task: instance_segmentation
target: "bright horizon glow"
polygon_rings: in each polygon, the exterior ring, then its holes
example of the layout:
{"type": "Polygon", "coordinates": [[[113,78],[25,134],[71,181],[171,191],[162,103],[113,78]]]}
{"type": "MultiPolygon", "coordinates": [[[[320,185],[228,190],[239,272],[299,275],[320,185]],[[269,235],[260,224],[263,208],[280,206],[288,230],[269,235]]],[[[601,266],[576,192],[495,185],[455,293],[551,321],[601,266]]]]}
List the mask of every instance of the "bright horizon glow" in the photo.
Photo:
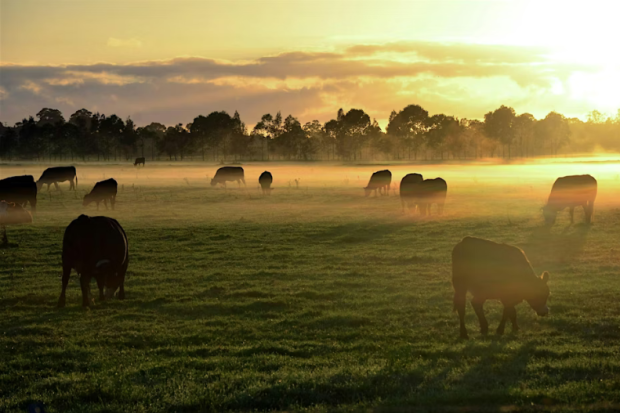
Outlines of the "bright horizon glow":
{"type": "MultiPolygon", "coordinates": [[[[71,112],[82,107],[135,118],[140,124],[158,120],[166,123],[189,122],[196,115],[214,110],[239,111],[250,127],[264,112],[292,113],[303,121],[332,118],[338,108],[362,107],[384,127],[391,109],[399,110],[407,104],[420,104],[432,113],[442,112],[460,117],[480,118],[503,103],[515,107],[518,113],[529,112],[540,118],[551,110],[585,119],[587,112],[595,109],[612,116],[620,106],[620,54],[615,51],[620,28],[616,21],[620,11],[620,3],[607,1],[504,1],[500,0],[420,1],[258,1],[130,0],[126,1],[0,0],[0,120],[10,123],[37,112],[36,105],[56,107],[71,112]],[[330,80],[314,65],[308,65],[306,71],[234,75],[235,71],[200,79],[197,72],[155,75],[136,69],[131,77],[89,69],[61,75],[35,77],[30,73],[68,65],[91,66],[103,62],[118,66],[133,66],[145,62],[170,62],[181,56],[211,59],[234,67],[297,53],[333,53],[351,64],[330,80]],[[424,61],[437,65],[450,63],[450,50],[424,57],[402,50],[355,56],[345,52],[352,47],[418,44],[461,45],[466,59],[471,48],[471,61],[466,61],[463,69],[424,73],[403,73],[402,67],[424,61]],[[497,61],[480,61],[478,45],[497,46],[497,61]],[[352,67],[355,62],[394,71],[392,76],[352,67]],[[10,65],[18,65],[18,77],[9,72],[10,65]],[[194,90],[184,90],[189,83],[197,86],[194,90]]],[[[336,60],[323,62],[328,67],[336,67],[336,60]]]]}

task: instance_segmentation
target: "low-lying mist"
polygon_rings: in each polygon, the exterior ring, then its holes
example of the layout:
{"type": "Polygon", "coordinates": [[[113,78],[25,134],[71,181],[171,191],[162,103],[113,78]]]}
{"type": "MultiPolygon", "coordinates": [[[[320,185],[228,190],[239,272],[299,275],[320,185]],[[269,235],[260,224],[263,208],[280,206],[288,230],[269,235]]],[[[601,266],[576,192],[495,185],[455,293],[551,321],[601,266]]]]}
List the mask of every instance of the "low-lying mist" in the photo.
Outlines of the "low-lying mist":
{"type": "MultiPolygon", "coordinates": [[[[403,215],[398,194],[399,181],[408,173],[420,173],[426,178],[443,177],[449,188],[443,220],[500,216],[508,218],[541,219],[540,209],[545,203],[552,185],[557,177],[580,174],[591,174],[597,179],[599,188],[595,209],[595,222],[597,209],[613,207],[619,204],[616,188],[620,185],[619,160],[612,157],[581,157],[583,158],[550,159],[500,164],[473,162],[433,164],[363,164],[287,163],[244,163],[246,186],[229,181],[226,188],[209,184],[220,165],[173,162],[147,162],[146,167],[135,167],[130,164],[76,163],[79,183],[77,193],[70,192],[68,182],[60,183],[61,193],[52,186],[49,194],[46,186],[39,192],[39,222],[63,215],[105,214],[128,220],[148,218],[148,225],[173,225],[179,220],[218,222],[236,220],[249,220],[267,223],[324,220],[376,220],[395,219],[410,220],[435,219],[435,206],[430,217],[422,218],[410,211],[403,215]],[[115,177],[119,185],[116,211],[106,211],[102,203],[98,214],[94,204],[83,209],[81,199],[97,181],[115,177]],[[389,169],[393,177],[389,196],[364,196],[364,189],[373,171],[389,169]],[[273,173],[272,196],[263,197],[257,178],[265,169],[273,173]]],[[[29,174],[37,179],[48,165],[36,164],[2,164],[0,177],[29,174]]],[[[581,219],[582,210],[577,208],[576,223],[581,219]]],[[[70,163],[60,162],[56,166],[70,163]]]]}

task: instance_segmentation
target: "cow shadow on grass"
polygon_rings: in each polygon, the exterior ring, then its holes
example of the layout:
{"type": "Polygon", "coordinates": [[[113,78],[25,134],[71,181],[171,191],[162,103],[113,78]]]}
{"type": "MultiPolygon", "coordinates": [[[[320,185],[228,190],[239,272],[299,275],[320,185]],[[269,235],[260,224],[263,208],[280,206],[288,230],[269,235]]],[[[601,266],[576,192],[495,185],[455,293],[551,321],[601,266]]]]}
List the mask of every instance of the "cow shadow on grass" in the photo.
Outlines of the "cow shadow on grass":
{"type": "Polygon", "coordinates": [[[579,258],[584,249],[591,226],[584,223],[568,226],[559,232],[555,231],[551,228],[544,226],[534,228],[527,241],[521,247],[524,251],[529,259],[538,266],[547,268],[560,267],[573,261],[579,258]]]}
{"type": "Polygon", "coordinates": [[[212,398],[196,399],[192,403],[170,406],[168,412],[187,412],[200,411],[209,406],[220,410],[247,411],[263,410],[267,411],[294,410],[320,406],[329,409],[345,405],[372,405],[379,401],[379,405],[374,407],[372,411],[423,411],[428,408],[434,411],[442,407],[464,406],[464,411],[477,411],[482,408],[511,406],[515,404],[514,390],[527,374],[527,365],[535,350],[533,343],[522,344],[517,350],[512,350],[516,341],[509,338],[489,338],[481,342],[472,342],[463,349],[430,350],[419,355],[411,354],[411,349],[401,354],[391,354],[384,366],[378,369],[361,365],[349,368],[345,367],[330,375],[324,376],[317,374],[300,375],[293,378],[277,377],[272,381],[245,391],[235,392],[214,407],[212,398]],[[477,360],[469,366],[469,360],[477,360]]]}

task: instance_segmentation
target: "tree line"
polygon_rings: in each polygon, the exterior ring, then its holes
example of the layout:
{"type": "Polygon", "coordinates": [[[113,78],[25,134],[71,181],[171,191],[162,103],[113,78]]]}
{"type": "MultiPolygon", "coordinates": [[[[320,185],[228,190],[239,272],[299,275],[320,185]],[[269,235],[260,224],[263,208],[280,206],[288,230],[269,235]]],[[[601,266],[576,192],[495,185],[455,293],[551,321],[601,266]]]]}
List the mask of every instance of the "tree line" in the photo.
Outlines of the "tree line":
{"type": "Polygon", "coordinates": [[[605,150],[620,151],[620,109],[614,118],[595,111],[591,112],[586,122],[551,112],[541,120],[528,113],[517,114],[513,108],[504,106],[485,114],[483,120],[474,120],[439,114],[431,115],[419,105],[409,105],[398,112],[392,111],[385,131],[362,109],[339,110],[334,118],[324,123],[316,120],[303,124],[293,115],[265,114],[253,128],[249,129],[236,111],[232,116],[224,111],[213,112],[206,116],[198,115],[191,123],[168,126],[155,122],[138,128],[130,118],[124,120],[116,115],[109,116],[80,109],[66,119],[58,109],[46,108],[10,127],[0,123],[0,159],[7,160],[128,160],[138,156],[150,159],[231,161],[236,160],[296,160],[342,160],[346,161],[387,160],[470,159],[492,157],[506,158],[544,156],[605,150]]]}

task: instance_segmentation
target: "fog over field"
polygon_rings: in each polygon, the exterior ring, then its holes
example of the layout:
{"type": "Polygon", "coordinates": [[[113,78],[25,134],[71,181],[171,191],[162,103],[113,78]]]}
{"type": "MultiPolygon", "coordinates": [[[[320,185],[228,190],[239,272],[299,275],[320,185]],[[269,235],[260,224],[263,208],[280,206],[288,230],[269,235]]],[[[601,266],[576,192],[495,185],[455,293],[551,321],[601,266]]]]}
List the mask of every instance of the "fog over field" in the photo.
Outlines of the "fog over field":
{"type": "MultiPolygon", "coordinates": [[[[620,158],[614,155],[582,158],[557,158],[498,164],[484,162],[400,164],[244,163],[246,187],[230,181],[225,188],[209,184],[220,164],[149,162],[143,167],[123,164],[76,163],[79,190],[70,192],[68,182],[60,183],[61,191],[41,189],[33,224],[7,227],[10,246],[0,250],[0,411],[19,412],[33,400],[43,401],[50,412],[310,411],[409,411],[502,411],[529,410],[613,411],[620,403],[620,309],[618,297],[620,202],[620,158]],[[525,251],[536,273],[550,271],[550,316],[540,319],[525,302],[516,307],[521,331],[495,336],[503,305],[489,300],[485,306],[491,333],[486,337],[480,336],[478,320],[468,303],[466,319],[470,340],[459,340],[458,316],[452,312],[451,249],[466,235],[517,245],[525,251]],[[66,226],[80,214],[114,216],[127,232],[130,256],[125,300],[96,301],[89,310],[83,310],[77,274],[72,271],[65,308],[56,308],[60,292],[62,238],[66,226]],[[552,229],[544,227],[541,209],[557,176],[589,173],[599,181],[592,225],[584,225],[583,209],[575,208],[575,225],[569,225],[568,211],[561,211],[552,229]],[[404,174],[416,172],[427,178],[443,177],[449,186],[444,216],[423,216],[402,210],[397,187],[404,174]],[[82,206],[82,198],[97,181],[113,177],[119,184],[115,211],[82,206]],[[390,196],[364,196],[364,189],[373,171],[389,169],[393,175],[390,196]],[[266,169],[274,175],[272,196],[262,197],[257,178],[266,169]]],[[[37,179],[48,164],[13,163],[0,165],[0,178],[31,173],[37,179]]]]}
{"type": "MultiPolygon", "coordinates": [[[[608,155],[596,157],[536,159],[532,161],[508,163],[480,162],[408,165],[404,164],[373,164],[351,165],[316,163],[244,163],[246,186],[229,181],[226,188],[219,185],[213,187],[209,184],[220,164],[148,162],[146,168],[120,164],[72,163],[77,166],[79,184],[77,194],[68,191],[68,183],[60,183],[62,194],[57,193],[52,185],[50,194],[45,186],[39,193],[43,218],[48,209],[62,208],[64,212],[95,214],[94,203],[84,210],[79,202],[70,200],[88,193],[97,181],[112,178],[118,181],[117,215],[140,220],[145,213],[157,221],[173,222],[175,217],[182,220],[197,219],[207,222],[224,222],[251,218],[263,223],[326,220],[333,219],[402,219],[414,222],[422,218],[409,212],[403,217],[398,196],[400,179],[408,173],[420,173],[426,178],[442,177],[448,182],[448,195],[444,220],[492,217],[543,219],[539,209],[545,204],[552,185],[557,177],[568,175],[591,174],[597,179],[599,187],[595,210],[616,207],[620,201],[617,191],[620,182],[619,159],[608,155]],[[363,190],[373,172],[388,168],[392,173],[391,195],[377,197],[373,194],[365,199],[363,190]],[[272,197],[263,198],[257,178],[266,169],[274,176],[272,197]]],[[[24,164],[3,164],[0,177],[29,174],[37,179],[48,165],[24,164]]],[[[101,213],[106,209],[101,203],[101,213]]],[[[578,208],[577,217],[583,212],[578,208]]]]}

